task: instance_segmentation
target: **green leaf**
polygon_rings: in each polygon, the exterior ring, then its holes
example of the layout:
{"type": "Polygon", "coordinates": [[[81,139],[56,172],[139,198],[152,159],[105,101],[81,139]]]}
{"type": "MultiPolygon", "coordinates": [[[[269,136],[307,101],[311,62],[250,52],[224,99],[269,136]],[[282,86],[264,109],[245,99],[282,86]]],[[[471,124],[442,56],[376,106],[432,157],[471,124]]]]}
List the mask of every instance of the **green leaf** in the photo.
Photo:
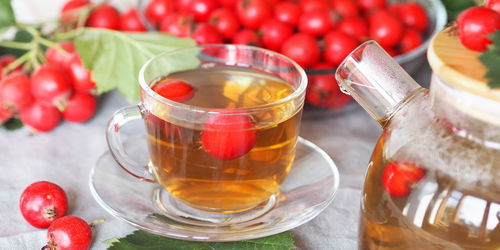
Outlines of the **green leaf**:
{"type": "Polygon", "coordinates": [[[498,65],[500,65],[500,31],[497,31],[489,36],[493,43],[488,46],[488,50],[482,53],[480,59],[487,68],[487,72],[485,76],[488,80],[488,85],[492,88],[500,88],[500,70],[498,70],[498,65]]]}
{"type": "Polygon", "coordinates": [[[20,119],[15,118],[11,118],[3,124],[4,128],[7,130],[15,130],[19,129],[23,127],[23,124],[20,119]]]}
{"type": "Polygon", "coordinates": [[[448,20],[451,21],[455,20],[460,13],[466,9],[471,7],[476,6],[476,4],[474,0],[442,0],[443,4],[445,7],[447,11],[448,16],[448,20]]]}
{"type": "Polygon", "coordinates": [[[11,6],[11,0],[0,0],[0,32],[4,29],[14,25],[16,23],[14,14],[13,10],[11,6]]]}
{"type": "MultiPolygon", "coordinates": [[[[87,28],[83,33],[75,39],[75,46],[83,61],[85,68],[89,69],[92,73],[92,79],[96,82],[98,95],[116,88],[131,102],[138,101],[140,92],[138,81],[138,74],[141,67],[147,60],[160,53],[183,47],[195,46],[195,42],[190,39],[184,39],[178,38],[164,34],[151,32],[147,33],[127,33],[103,29],[97,29],[87,28]]],[[[175,59],[155,64],[153,68],[157,71],[157,77],[168,73],[172,70],[185,69],[191,69],[197,67],[200,63],[195,53],[181,55],[175,59]]]]}
{"type": "Polygon", "coordinates": [[[173,250],[232,250],[236,249],[241,250],[289,250],[295,248],[292,235],[290,232],[286,232],[271,236],[257,239],[233,242],[198,242],[186,241],[164,237],[139,230],[138,230],[123,238],[118,239],[118,241],[113,241],[108,250],[173,250]]]}

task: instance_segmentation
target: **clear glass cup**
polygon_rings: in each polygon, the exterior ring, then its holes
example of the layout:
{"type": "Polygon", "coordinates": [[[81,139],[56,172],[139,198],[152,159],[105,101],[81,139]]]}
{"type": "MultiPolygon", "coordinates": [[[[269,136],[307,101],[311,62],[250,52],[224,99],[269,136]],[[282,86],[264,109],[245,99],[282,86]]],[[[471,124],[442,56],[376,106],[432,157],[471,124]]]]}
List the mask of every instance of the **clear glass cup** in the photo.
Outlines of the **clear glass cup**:
{"type": "MultiPolygon", "coordinates": [[[[303,69],[291,60],[277,53],[255,47],[232,45],[206,45],[179,49],[163,53],[149,60],[142,68],[139,74],[139,81],[141,88],[141,102],[137,105],[126,107],[116,112],[108,123],[106,135],[110,151],[118,164],[128,173],[137,178],[162,185],[168,198],[155,197],[156,205],[168,214],[188,218],[195,224],[222,224],[249,220],[263,214],[274,206],[279,188],[286,178],[293,164],[307,79],[303,69]],[[224,69],[231,77],[220,90],[229,96],[232,88],[240,88],[239,95],[225,97],[234,99],[234,103],[225,107],[210,107],[211,103],[218,103],[218,98],[199,105],[191,105],[166,99],[154,91],[152,86],[160,80],[179,73],[188,72],[191,76],[200,74],[205,80],[214,76],[213,69],[224,69]],[[149,152],[149,164],[145,167],[128,156],[121,141],[120,130],[128,122],[141,119],[145,120],[149,152]],[[259,98],[273,91],[265,82],[271,78],[286,83],[290,92],[281,98],[254,105],[250,97],[259,98]],[[242,148],[242,152],[222,156],[216,152],[234,152],[242,148]],[[213,121],[223,121],[223,126],[213,125],[213,121]],[[244,81],[253,77],[259,81],[244,81]],[[250,122],[241,124],[242,120],[250,122]]],[[[194,85],[195,91],[204,91],[203,86],[194,85]]]]}

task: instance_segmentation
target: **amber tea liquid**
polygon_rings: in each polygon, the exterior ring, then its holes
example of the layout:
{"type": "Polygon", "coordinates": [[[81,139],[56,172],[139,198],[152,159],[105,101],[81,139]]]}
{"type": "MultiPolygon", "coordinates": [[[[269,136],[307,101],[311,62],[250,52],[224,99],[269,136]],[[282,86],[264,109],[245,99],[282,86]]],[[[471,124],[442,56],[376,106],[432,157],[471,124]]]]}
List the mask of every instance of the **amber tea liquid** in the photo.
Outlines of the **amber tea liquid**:
{"type": "Polygon", "coordinates": [[[500,149],[489,148],[482,144],[471,141],[447,130],[443,124],[428,116],[429,111],[422,105],[416,105],[407,112],[414,118],[407,117],[394,121],[395,126],[385,130],[378,142],[372,156],[363,191],[362,198],[360,237],[360,249],[387,250],[403,249],[408,250],[417,250],[500,249],[500,179],[498,179],[500,168],[500,149]],[[405,161],[414,163],[425,169],[425,176],[406,197],[394,197],[384,190],[382,180],[384,169],[389,162],[402,162],[405,161]]]}
{"type": "MultiPolygon", "coordinates": [[[[254,207],[268,200],[270,196],[276,193],[290,170],[293,162],[300,118],[301,107],[294,108],[291,113],[284,113],[283,109],[272,108],[254,115],[249,113],[255,129],[255,144],[249,152],[235,159],[225,160],[215,157],[208,152],[201,141],[203,126],[172,121],[167,114],[149,114],[146,120],[151,163],[156,177],[160,184],[176,198],[193,207],[206,211],[225,213],[243,211],[254,207]]],[[[275,76],[260,71],[232,66],[216,66],[208,68],[178,72],[152,83],[152,88],[167,81],[180,80],[187,82],[195,89],[194,96],[184,104],[213,109],[251,108],[269,104],[289,96],[295,90],[290,84],[275,76]]]]}

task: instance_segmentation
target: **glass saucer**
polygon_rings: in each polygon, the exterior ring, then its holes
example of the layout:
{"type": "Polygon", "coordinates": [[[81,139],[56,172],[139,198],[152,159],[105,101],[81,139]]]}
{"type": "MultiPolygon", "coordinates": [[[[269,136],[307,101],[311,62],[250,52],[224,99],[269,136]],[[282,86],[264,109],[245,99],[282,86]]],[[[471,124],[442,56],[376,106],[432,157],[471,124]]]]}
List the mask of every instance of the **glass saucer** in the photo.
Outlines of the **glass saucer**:
{"type": "MultiPolygon", "coordinates": [[[[110,214],[129,223],[135,227],[156,234],[179,239],[197,241],[230,241],[245,240],[263,237],[289,230],[310,221],[329,205],[332,201],[339,185],[339,175],[337,167],[331,158],[316,145],[300,137],[297,145],[295,162],[289,175],[281,187],[280,192],[272,197],[272,205],[263,213],[257,215],[248,220],[241,220],[215,226],[204,223],[192,223],[181,220],[190,218],[175,217],[164,209],[167,205],[157,201],[165,200],[168,204],[170,200],[166,191],[159,184],[142,181],[129,175],[118,166],[109,152],[104,153],[98,160],[96,165],[90,172],[90,187],[92,194],[98,203],[110,214]]],[[[148,155],[144,137],[133,136],[125,144],[125,148],[129,155],[135,155],[143,158],[148,155]]]]}

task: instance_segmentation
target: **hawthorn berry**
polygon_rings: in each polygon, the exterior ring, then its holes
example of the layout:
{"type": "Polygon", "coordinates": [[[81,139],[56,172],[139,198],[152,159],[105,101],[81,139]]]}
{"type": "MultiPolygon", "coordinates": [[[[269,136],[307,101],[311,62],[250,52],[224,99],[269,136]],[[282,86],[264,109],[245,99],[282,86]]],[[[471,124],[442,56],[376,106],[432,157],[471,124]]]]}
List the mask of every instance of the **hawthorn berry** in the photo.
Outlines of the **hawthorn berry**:
{"type": "Polygon", "coordinates": [[[52,250],[85,250],[89,249],[92,241],[92,231],[90,225],[80,218],[73,216],[67,216],[56,219],[50,226],[47,231],[47,247],[52,250]]]}
{"type": "Polygon", "coordinates": [[[33,226],[39,228],[47,228],[56,219],[64,216],[67,211],[67,198],[63,189],[59,186],[53,183],[46,181],[41,181],[30,184],[23,192],[20,197],[20,210],[25,220],[33,226]]]}
{"type": "Polygon", "coordinates": [[[24,124],[30,127],[34,130],[40,132],[46,132],[50,131],[56,127],[59,123],[61,119],[61,115],[58,109],[52,106],[45,105],[38,102],[34,102],[29,106],[21,110],[20,114],[20,118],[23,123],[24,124]]]}
{"type": "Polygon", "coordinates": [[[421,168],[415,164],[407,162],[390,162],[384,169],[382,175],[382,185],[386,192],[395,197],[404,197],[410,194],[415,187],[418,182],[422,180],[425,176],[425,170],[421,168]]]}
{"type": "Polygon", "coordinates": [[[154,91],[163,97],[177,102],[185,102],[191,99],[194,95],[194,90],[192,86],[187,83],[183,81],[176,80],[161,83],[153,87],[154,91]]]}
{"type": "Polygon", "coordinates": [[[33,98],[31,93],[30,84],[30,78],[23,73],[19,72],[13,72],[4,78],[0,83],[0,100],[1,106],[13,112],[17,112],[28,106],[33,102],[33,98]]]}
{"type": "Polygon", "coordinates": [[[210,116],[204,125],[204,130],[201,134],[201,141],[206,151],[214,157],[223,160],[232,160],[240,157],[246,154],[255,146],[256,140],[256,132],[253,128],[254,124],[250,116],[246,114],[231,113],[230,111],[220,110],[214,110],[214,112],[218,112],[219,114],[210,116]]]}
{"type": "Polygon", "coordinates": [[[462,12],[457,18],[458,36],[462,44],[469,49],[477,51],[482,51],[486,50],[488,45],[493,42],[488,37],[488,35],[500,29],[500,14],[493,10],[485,7],[473,7],[462,12]]]}
{"type": "Polygon", "coordinates": [[[87,93],[79,93],[77,92],[71,96],[66,107],[62,113],[63,118],[67,121],[72,122],[84,122],[90,119],[94,114],[96,110],[97,102],[96,104],[96,99],[94,96],[87,93]]]}

